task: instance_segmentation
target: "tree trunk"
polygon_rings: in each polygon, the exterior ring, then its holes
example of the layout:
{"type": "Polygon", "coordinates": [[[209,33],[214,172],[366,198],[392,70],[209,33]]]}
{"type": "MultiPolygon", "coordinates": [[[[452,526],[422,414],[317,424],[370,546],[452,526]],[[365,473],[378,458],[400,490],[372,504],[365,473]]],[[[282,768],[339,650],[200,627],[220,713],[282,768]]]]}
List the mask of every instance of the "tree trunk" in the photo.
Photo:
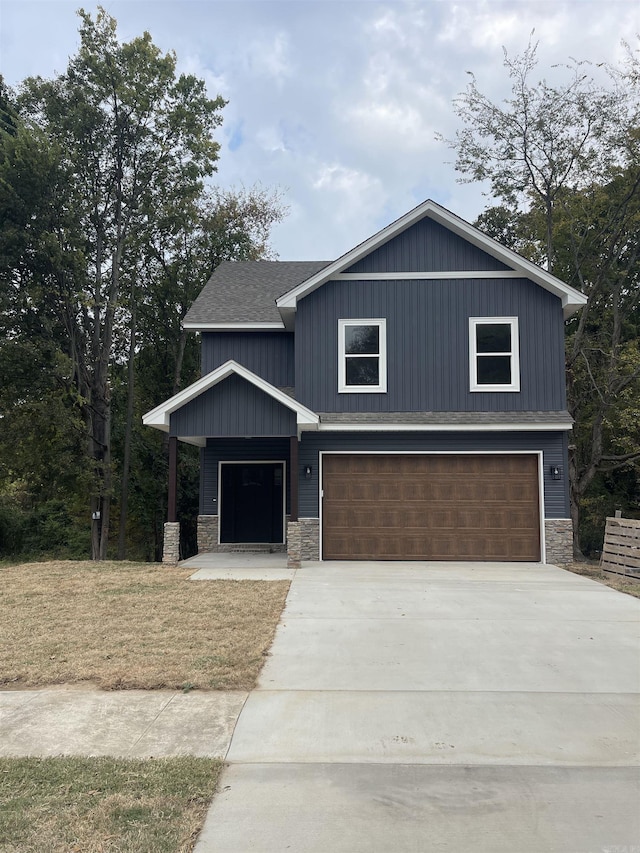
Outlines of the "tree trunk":
{"type": "Polygon", "coordinates": [[[128,493],[130,469],[131,447],[134,400],[134,383],[135,377],[134,362],[136,342],[136,318],[135,295],[132,288],[131,311],[131,324],[128,363],[128,381],[127,404],[123,457],[119,528],[118,550],[117,555],[118,559],[123,560],[126,556],[126,529],[128,506],[128,493]]]}
{"type": "Polygon", "coordinates": [[[573,490],[571,490],[570,501],[570,514],[572,522],[573,532],[573,555],[575,560],[582,561],[585,559],[581,547],[579,523],[580,519],[580,500],[578,496],[574,495],[573,490]]]}
{"type": "Polygon", "coordinates": [[[102,507],[101,518],[99,559],[106,560],[107,556],[110,522],[111,491],[112,487],[111,452],[111,402],[109,398],[107,402],[104,426],[104,445],[103,464],[102,487],[103,492],[102,497],[102,507]]]}

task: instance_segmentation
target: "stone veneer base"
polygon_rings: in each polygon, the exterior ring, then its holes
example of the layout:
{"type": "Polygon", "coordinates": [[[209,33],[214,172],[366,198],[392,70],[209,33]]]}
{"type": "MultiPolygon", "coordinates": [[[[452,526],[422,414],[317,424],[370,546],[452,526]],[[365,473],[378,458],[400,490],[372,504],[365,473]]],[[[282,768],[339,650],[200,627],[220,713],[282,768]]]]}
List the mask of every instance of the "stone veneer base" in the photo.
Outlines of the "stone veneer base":
{"type": "Polygon", "coordinates": [[[267,551],[273,553],[285,553],[288,545],[281,543],[219,543],[219,517],[215,515],[199,515],[197,519],[197,539],[198,553],[227,553],[241,551],[267,551]]]}
{"type": "Polygon", "coordinates": [[[162,560],[163,564],[175,565],[179,562],[180,544],[180,522],[168,522],[164,524],[163,555],[162,560]]]}
{"type": "Polygon", "coordinates": [[[319,561],[320,539],[319,518],[301,518],[296,522],[288,521],[287,530],[287,542],[288,564],[289,568],[298,568],[302,561],[319,561]]]}
{"type": "Polygon", "coordinates": [[[573,528],[571,519],[545,519],[546,562],[550,564],[563,565],[573,562],[573,528]]]}

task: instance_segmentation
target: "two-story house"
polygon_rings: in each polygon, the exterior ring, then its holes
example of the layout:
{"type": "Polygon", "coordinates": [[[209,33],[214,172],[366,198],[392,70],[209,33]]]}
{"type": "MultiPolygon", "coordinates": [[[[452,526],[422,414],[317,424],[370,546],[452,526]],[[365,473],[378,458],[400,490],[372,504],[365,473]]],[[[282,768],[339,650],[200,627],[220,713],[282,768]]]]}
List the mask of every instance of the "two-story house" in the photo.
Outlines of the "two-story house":
{"type": "Polygon", "coordinates": [[[165,527],[165,562],[177,561],[176,480],[177,441],[191,442],[202,448],[198,538],[200,551],[229,550],[252,543],[288,551],[290,565],[303,560],[506,560],[564,562],[571,560],[568,475],[568,436],[572,423],[566,408],[564,360],[564,320],[586,302],[585,296],[432,201],[427,201],[333,262],[241,262],[220,264],[185,318],[185,327],[202,335],[202,378],[144,416],[144,423],[170,433],[169,521],[165,527]]]}

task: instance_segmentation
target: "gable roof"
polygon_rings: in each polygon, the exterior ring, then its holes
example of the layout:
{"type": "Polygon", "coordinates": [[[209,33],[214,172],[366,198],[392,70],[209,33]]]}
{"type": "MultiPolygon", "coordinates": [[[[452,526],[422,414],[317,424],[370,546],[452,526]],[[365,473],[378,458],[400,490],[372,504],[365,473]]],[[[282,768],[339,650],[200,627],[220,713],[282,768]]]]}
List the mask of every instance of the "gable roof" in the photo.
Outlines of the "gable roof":
{"type": "MultiPolygon", "coordinates": [[[[153,427],[169,433],[171,414],[231,375],[238,375],[296,414],[298,429],[317,427],[320,419],[318,415],[285,393],[254,373],[233,360],[229,360],[145,414],[142,419],[144,425],[153,427]]],[[[203,444],[198,439],[183,439],[195,444],[203,444]]]]}
{"type": "Polygon", "coordinates": [[[296,262],[264,261],[249,261],[233,262],[225,261],[218,266],[186,315],[183,325],[185,329],[194,330],[246,328],[284,329],[281,316],[276,306],[276,299],[318,272],[330,262],[324,261],[296,262]]]}
{"type": "MultiPolygon", "coordinates": [[[[290,325],[297,306],[297,301],[320,287],[328,280],[338,277],[359,260],[424,218],[429,217],[506,265],[517,276],[526,277],[560,298],[563,306],[565,317],[569,316],[588,301],[585,296],[540,267],[513,251],[505,247],[467,222],[431,200],[427,200],[334,261],[311,275],[288,292],[276,299],[276,304],[286,324],[290,325]]],[[[469,277],[470,273],[454,272],[445,277],[469,277]]],[[[361,273],[349,276],[355,278],[370,278],[372,274],[361,273]]],[[[379,278],[390,278],[394,274],[380,273],[379,278]]],[[[429,277],[417,272],[411,277],[420,278],[429,277]]],[[[434,273],[432,277],[444,277],[434,273]]],[[[494,277],[500,273],[491,273],[494,277]]]]}

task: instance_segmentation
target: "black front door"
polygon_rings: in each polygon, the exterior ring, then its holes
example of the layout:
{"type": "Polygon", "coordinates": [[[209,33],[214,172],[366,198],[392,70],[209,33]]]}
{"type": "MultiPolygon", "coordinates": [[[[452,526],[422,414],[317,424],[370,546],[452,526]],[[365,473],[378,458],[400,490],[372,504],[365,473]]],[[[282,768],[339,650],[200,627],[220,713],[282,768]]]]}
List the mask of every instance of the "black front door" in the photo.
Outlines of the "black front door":
{"type": "Polygon", "coordinates": [[[220,542],[225,543],[283,543],[283,506],[284,472],[282,463],[222,463],[221,468],[221,503],[220,542]]]}

